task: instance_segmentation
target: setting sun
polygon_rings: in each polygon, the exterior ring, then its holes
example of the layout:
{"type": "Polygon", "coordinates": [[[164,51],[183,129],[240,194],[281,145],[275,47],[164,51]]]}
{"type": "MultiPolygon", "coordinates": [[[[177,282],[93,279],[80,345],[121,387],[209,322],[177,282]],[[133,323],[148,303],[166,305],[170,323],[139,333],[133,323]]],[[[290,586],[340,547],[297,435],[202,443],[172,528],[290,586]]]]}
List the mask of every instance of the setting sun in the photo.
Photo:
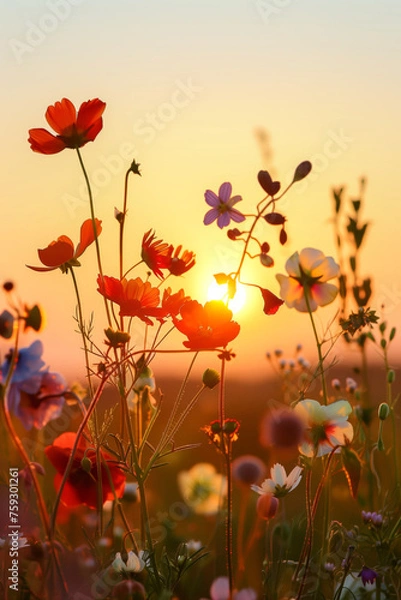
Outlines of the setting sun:
{"type": "MultiPolygon", "coordinates": [[[[244,306],[246,301],[246,288],[241,284],[237,284],[237,289],[236,294],[234,298],[228,301],[228,306],[234,314],[238,313],[244,306]]],[[[207,300],[227,300],[227,285],[225,284],[219,285],[215,280],[209,285],[207,296],[207,300]]]]}

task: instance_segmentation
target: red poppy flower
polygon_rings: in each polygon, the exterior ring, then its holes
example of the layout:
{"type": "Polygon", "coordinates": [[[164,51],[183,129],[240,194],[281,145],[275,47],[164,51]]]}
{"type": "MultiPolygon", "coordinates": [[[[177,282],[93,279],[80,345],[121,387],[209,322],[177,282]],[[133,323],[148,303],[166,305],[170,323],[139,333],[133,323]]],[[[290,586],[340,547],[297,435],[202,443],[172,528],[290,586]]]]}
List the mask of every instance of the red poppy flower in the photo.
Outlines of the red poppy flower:
{"type": "MultiPolygon", "coordinates": [[[[38,250],[38,255],[40,260],[46,267],[41,267],[27,266],[31,269],[37,271],[50,271],[59,268],[65,273],[69,267],[76,266],[80,266],[78,259],[83,253],[89,245],[93,243],[95,239],[92,220],[88,219],[82,224],[80,232],[80,241],[74,251],[74,245],[70,238],[64,235],[61,236],[56,240],[50,243],[46,248],[38,250]]],[[[100,235],[102,229],[100,220],[95,219],[96,229],[96,238],[100,235]]]]}
{"type": "Polygon", "coordinates": [[[47,108],[45,116],[48,123],[58,135],[54,135],[45,129],[41,128],[30,129],[28,140],[33,151],[44,154],[54,154],[59,152],[66,148],[76,149],[82,147],[89,141],[93,141],[101,130],[103,125],[102,117],[106,104],[97,98],[82,103],[77,113],[76,109],[70,100],[63,98],[62,100],[47,108]]]}
{"type": "Polygon", "coordinates": [[[150,230],[143,236],[142,245],[141,257],[148,267],[152,270],[155,275],[161,279],[164,277],[161,269],[167,269],[170,263],[173,247],[170,245],[162,241],[155,238],[155,234],[150,230]]]}
{"type": "MultiPolygon", "coordinates": [[[[96,462],[96,452],[83,437],[81,437],[75,454],[71,470],[61,496],[62,503],[71,507],[84,504],[91,508],[97,508],[97,486],[98,470],[96,462]]],[[[57,473],[54,480],[55,488],[59,489],[76,437],[75,433],[67,432],[62,434],[49,446],[45,450],[46,456],[56,469],[57,473]]],[[[117,497],[121,497],[124,491],[126,476],[115,462],[112,456],[102,451],[102,456],[107,464],[108,470],[103,461],[101,465],[102,493],[102,502],[115,499],[111,487],[107,470],[109,471],[117,497]]]]}
{"type": "Polygon", "coordinates": [[[232,320],[232,311],[227,308],[223,301],[209,301],[203,306],[196,301],[192,300],[185,303],[180,310],[181,319],[174,318],[173,320],[177,329],[188,337],[188,341],[183,342],[184,346],[193,350],[211,349],[219,347],[224,347],[238,335],[240,330],[240,325],[232,320]]]}
{"type": "Polygon", "coordinates": [[[154,287],[148,282],[144,282],[139,278],[128,280],[124,278],[121,280],[111,277],[99,275],[97,282],[98,284],[98,292],[113,302],[120,306],[120,316],[126,316],[137,317],[149,325],[153,325],[153,321],[148,317],[156,317],[161,316],[161,311],[159,305],[160,294],[159,289],[154,287]]]}
{"type": "Polygon", "coordinates": [[[171,256],[169,266],[168,264],[168,269],[171,274],[177,276],[181,275],[186,272],[190,269],[195,265],[195,255],[193,252],[186,250],[183,252],[181,257],[179,256],[182,249],[181,245],[176,248],[174,252],[171,256]]]}

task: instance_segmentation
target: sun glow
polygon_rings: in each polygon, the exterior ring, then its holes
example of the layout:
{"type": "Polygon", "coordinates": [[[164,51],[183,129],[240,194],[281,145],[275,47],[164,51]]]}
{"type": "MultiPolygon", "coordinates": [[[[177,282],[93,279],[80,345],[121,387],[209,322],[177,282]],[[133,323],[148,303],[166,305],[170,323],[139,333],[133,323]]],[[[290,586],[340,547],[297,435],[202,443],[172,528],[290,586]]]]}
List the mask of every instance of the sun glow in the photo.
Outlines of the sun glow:
{"type": "MultiPolygon", "coordinates": [[[[241,284],[237,284],[237,288],[236,293],[234,298],[228,301],[228,306],[234,314],[238,313],[244,306],[246,302],[246,288],[241,284]]],[[[207,296],[207,301],[214,300],[227,300],[227,284],[218,285],[216,281],[213,281],[210,285],[208,289],[207,296]]]]}

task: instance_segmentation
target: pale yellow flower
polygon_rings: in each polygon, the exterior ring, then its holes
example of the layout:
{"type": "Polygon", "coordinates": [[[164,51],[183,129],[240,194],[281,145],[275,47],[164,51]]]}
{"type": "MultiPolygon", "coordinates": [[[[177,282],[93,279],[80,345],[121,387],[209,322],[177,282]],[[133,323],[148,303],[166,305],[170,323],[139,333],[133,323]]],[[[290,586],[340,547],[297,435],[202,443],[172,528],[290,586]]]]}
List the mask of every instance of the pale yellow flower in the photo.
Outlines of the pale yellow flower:
{"type": "Polygon", "coordinates": [[[181,471],[178,475],[178,484],[182,495],[186,503],[192,508],[195,513],[200,514],[208,515],[217,513],[220,507],[222,498],[226,495],[226,491],[227,484],[226,479],[222,474],[218,473],[213,465],[208,463],[198,463],[187,471],[181,471]]]}

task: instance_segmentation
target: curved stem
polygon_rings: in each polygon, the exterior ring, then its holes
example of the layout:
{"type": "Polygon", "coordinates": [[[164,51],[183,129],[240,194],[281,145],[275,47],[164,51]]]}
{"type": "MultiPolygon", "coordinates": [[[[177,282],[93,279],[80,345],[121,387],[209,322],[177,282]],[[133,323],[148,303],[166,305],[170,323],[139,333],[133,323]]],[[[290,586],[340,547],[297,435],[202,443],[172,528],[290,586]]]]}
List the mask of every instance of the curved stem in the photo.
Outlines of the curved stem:
{"type": "MultiPolygon", "coordinates": [[[[96,229],[95,214],[93,196],[89,179],[79,148],[76,149],[81,169],[82,169],[87,188],[89,199],[91,219],[92,221],[94,235],[98,267],[100,277],[103,279],[103,274],[99,240],[96,234],[97,228],[96,229]]],[[[103,296],[108,323],[111,328],[111,318],[108,304],[107,299],[103,296]]]]}

